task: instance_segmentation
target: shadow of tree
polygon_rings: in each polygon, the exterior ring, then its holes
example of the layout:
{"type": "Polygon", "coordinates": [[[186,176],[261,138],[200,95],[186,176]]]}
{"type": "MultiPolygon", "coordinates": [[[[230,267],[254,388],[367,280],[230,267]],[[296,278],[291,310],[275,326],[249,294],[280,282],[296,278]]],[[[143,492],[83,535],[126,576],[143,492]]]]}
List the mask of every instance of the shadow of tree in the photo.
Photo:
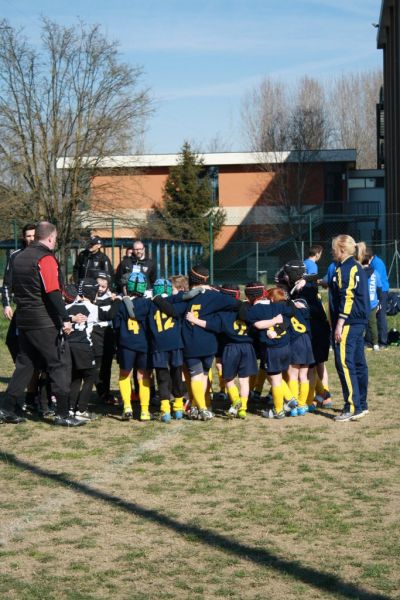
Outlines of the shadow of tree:
{"type": "Polygon", "coordinates": [[[231,554],[237,557],[274,570],[321,590],[335,593],[336,597],[364,600],[391,600],[388,596],[371,592],[343,580],[336,575],[320,571],[310,567],[302,566],[300,562],[284,559],[267,550],[253,547],[236,541],[214,531],[195,525],[181,522],[165,515],[153,509],[146,508],[136,503],[127,501],[122,498],[94,488],[86,484],[75,481],[62,474],[47,470],[19,458],[10,453],[0,451],[0,461],[5,464],[12,465],[25,470],[35,475],[58,483],[59,485],[94,499],[110,503],[118,509],[155,523],[180,535],[189,536],[201,543],[231,554]]]}

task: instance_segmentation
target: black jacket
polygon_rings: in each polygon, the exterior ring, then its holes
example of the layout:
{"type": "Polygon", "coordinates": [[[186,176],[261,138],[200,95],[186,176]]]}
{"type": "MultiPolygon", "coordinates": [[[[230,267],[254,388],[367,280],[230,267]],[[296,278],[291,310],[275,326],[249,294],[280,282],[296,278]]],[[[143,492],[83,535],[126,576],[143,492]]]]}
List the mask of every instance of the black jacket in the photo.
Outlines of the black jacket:
{"type": "Polygon", "coordinates": [[[73,269],[73,279],[76,284],[85,279],[96,279],[99,273],[102,272],[106,273],[112,279],[114,275],[114,271],[110,260],[104,253],[99,250],[93,254],[86,249],[79,253],[73,269]]]}
{"type": "Polygon", "coordinates": [[[120,263],[116,271],[116,284],[122,290],[122,286],[126,284],[127,279],[131,273],[137,269],[145,275],[147,279],[149,287],[152,288],[157,276],[156,271],[156,263],[150,258],[138,259],[134,257],[124,257],[120,263]]]}

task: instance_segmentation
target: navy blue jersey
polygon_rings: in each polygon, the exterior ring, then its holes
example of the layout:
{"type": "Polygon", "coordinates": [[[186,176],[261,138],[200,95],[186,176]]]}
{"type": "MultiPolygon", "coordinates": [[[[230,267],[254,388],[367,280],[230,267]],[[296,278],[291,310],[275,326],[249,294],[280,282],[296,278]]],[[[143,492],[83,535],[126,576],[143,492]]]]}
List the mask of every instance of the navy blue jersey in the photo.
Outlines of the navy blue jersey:
{"type": "Polygon", "coordinates": [[[252,343],[253,339],[249,333],[247,324],[243,321],[238,319],[236,312],[222,312],[206,318],[206,329],[222,335],[218,337],[218,341],[221,342],[222,347],[230,343],[252,343]]]}
{"type": "Polygon", "coordinates": [[[367,275],[361,265],[351,256],[337,265],[334,275],[330,284],[329,304],[332,326],[334,329],[339,318],[343,318],[346,324],[366,324],[370,313],[370,305],[367,275]]]}
{"type": "MultiPolygon", "coordinates": [[[[175,296],[168,297],[174,302],[174,307],[178,313],[183,316],[190,311],[194,313],[196,317],[205,320],[212,315],[221,311],[233,311],[237,308],[239,304],[237,300],[226,294],[221,293],[215,290],[210,290],[206,289],[193,298],[187,301],[183,301],[175,296]]],[[[215,355],[218,347],[216,334],[212,331],[193,325],[183,318],[182,323],[182,335],[184,347],[184,353],[185,357],[192,358],[215,355]]]]}
{"type": "Polygon", "coordinates": [[[269,320],[280,314],[283,316],[283,323],[272,328],[277,332],[278,336],[272,339],[268,338],[266,330],[253,329],[256,333],[258,341],[261,343],[271,347],[281,347],[290,343],[289,320],[287,307],[282,303],[273,303],[267,304],[261,303],[257,303],[246,308],[246,314],[245,319],[247,323],[252,324],[264,320],[269,320]]]}
{"type": "Polygon", "coordinates": [[[150,344],[151,352],[164,352],[181,349],[183,347],[182,334],[181,336],[182,327],[181,318],[169,316],[160,310],[156,305],[152,303],[147,319],[147,323],[150,334],[150,344]]]}
{"type": "Polygon", "coordinates": [[[149,313],[152,303],[150,299],[141,298],[132,298],[135,318],[130,317],[126,306],[124,302],[120,303],[116,314],[113,320],[114,329],[115,329],[119,346],[125,348],[139,352],[146,353],[148,349],[146,319],[149,313]]]}

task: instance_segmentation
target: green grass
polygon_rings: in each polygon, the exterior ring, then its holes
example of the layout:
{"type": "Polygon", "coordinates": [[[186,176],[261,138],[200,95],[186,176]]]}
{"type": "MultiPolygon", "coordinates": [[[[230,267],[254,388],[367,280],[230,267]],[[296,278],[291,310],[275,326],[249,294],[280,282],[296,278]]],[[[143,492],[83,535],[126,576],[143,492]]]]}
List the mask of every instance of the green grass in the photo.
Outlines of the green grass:
{"type": "MultiPolygon", "coordinates": [[[[22,426],[0,426],[0,508],[2,515],[0,523],[0,597],[22,600],[96,600],[112,598],[132,600],[233,598],[238,600],[348,598],[387,600],[398,598],[400,542],[398,524],[400,422],[397,411],[400,348],[392,348],[382,353],[368,353],[370,376],[370,416],[357,423],[338,424],[320,414],[271,422],[251,413],[246,421],[218,419],[208,423],[174,422],[167,426],[156,421],[146,424],[103,418],[78,430],[61,430],[33,420],[22,426]],[[60,474],[64,479],[54,479],[51,474],[60,474]]],[[[336,408],[341,408],[340,388],[330,359],[331,386],[336,408]]],[[[0,346],[1,377],[7,378],[13,369],[4,347],[0,346]]],[[[0,333],[4,338],[5,321],[0,321],[0,333]]]]}

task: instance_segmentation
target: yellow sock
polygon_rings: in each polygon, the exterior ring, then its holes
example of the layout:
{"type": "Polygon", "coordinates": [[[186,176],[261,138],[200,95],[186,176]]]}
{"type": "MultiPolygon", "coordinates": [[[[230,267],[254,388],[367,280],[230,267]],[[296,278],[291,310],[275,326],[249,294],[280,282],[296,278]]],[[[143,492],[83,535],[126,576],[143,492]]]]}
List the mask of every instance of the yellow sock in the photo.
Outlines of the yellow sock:
{"type": "Polygon", "coordinates": [[[161,410],[161,414],[164,415],[170,413],[170,401],[168,400],[161,400],[160,405],[161,410]]]}
{"type": "Polygon", "coordinates": [[[149,412],[150,397],[150,383],[149,379],[142,379],[138,381],[139,385],[139,397],[140,401],[141,411],[146,413],[149,412]]]}
{"type": "Polygon", "coordinates": [[[310,385],[308,381],[304,382],[300,382],[299,401],[299,406],[304,406],[306,405],[309,392],[310,385]]]}
{"type": "Polygon", "coordinates": [[[231,401],[231,405],[233,406],[237,404],[240,400],[239,391],[235,384],[233,385],[228,388],[228,394],[231,401]]]}
{"type": "Polygon", "coordinates": [[[247,410],[247,406],[248,398],[246,397],[240,397],[241,406],[241,410],[247,410]]]}
{"type": "Polygon", "coordinates": [[[313,383],[309,382],[309,389],[307,399],[307,403],[309,406],[313,404],[314,403],[315,395],[315,386],[313,383]]]}
{"type": "Polygon", "coordinates": [[[178,397],[180,398],[174,398],[173,406],[173,410],[176,411],[183,411],[183,397],[178,397]]]}
{"type": "Polygon", "coordinates": [[[296,399],[297,400],[298,400],[299,394],[299,385],[298,380],[289,380],[288,385],[289,388],[292,395],[291,397],[296,399]]]}
{"type": "Polygon", "coordinates": [[[126,377],[119,377],[119,388],[121,396],[123,403],[123,412],[132,412],[131,398],[131,394],[132,390],[130,374],[126,377]]]}
{"type": "Polygon", "coordinates": [[[293,395],[286,381],[284,380],[282,380],[282,385],[284,397],[285,402],[286,401],[290,401],[293,397],[293,395]]]}
{"type": "Polygon", "coordinates": [[[283,411],[284,398],[283,395],[283,388],[281,384],[278,386],[273,386],[272,389],[273,402],[276,413],[279,413],[283,411]]]}
{"type": "Polygon", "coordinates": [[[254,389],[261,394],[263,389],[263,388],[267,375],[266,371],[263,369],[259,369],[258,373],[256,377],[256,380],[254,389]]]}
{"type": "Polygon", "coordinates": [[[206,407],[205,394],[204,392],[203,381],[199,380],[191,381],[191,385],[193,398],[195,404],[199,410],[204,410],[206,407]]]}

